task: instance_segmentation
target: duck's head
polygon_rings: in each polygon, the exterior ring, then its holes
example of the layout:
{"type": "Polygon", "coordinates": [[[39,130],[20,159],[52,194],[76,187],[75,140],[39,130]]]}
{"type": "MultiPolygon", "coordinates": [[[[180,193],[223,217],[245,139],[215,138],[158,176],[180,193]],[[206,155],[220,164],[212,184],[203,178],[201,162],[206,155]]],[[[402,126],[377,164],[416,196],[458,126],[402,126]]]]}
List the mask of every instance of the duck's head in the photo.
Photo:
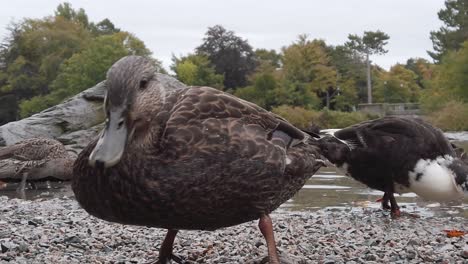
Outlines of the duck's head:
{"type": "Polygon", "coordinates": [[[346,159],[350,151],[349,147],[335,138],[330,136],[325,136],[318,140],[320,149],[321,149],[322,155],[326,157],[330,162],[336,165],[341,166],[346,159]]]}
{"type": "Polygon", "coordinates": [[[158,105],[164,103],[164,91],[159,85],[155,85],[152,81],[155,77],[156,70],[152,61],[146,58],[138,56],[128,56],[119,60],[108,70],[106,82],[107,93],[104,103],[104,107],[106,115],[106,120],[105,127],[101,133],[99,139],[89,157],[89,164],[95,168],[95,166],[107,168],[114,166],[120,161],[127,145],[130,141],[134,140],[145,131],[158,108],[158,105]]]}

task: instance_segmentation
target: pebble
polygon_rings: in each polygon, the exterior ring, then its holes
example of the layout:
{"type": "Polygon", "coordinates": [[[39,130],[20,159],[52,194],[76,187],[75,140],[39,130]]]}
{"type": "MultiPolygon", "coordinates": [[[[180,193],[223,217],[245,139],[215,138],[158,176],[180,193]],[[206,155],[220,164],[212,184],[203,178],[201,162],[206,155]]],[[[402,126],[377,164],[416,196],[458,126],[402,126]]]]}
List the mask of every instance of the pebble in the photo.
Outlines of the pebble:
{"type": "MultiPolygon", "coordinates": [[[[404,216],[397,220],[392,220],[388,214],[377,208],[349,208],[341,210],[327,208],[312,212],[277,212],[272,214],[275,232],[276,241],[281,258],[289,263],[356,263],[466,263],[468,256],[468,237],[447,238],[443,230],[448,229],[465,230],[468,220],[462,217],[423,217],[416,219],[404,216]]],[[[157,260],[158,250],[166,232],[162,229],[120,225],[104,221],[88,215],[72,198],[58,198],[29,201],[0,197],[0,262],[21,263],[146,263],[157,260]]],[[[265,262],[267,251],[266,244],[258,228],[256,221],[214,231],[180,231],[174,244],[174,253],[188,263],[244,263],[255,264],[265,262]]]]}
{"type": "Polygon", "coordinates": [[[375,261],[379,258],[374,254],[369,254],[367,255],[366,255],[365,259],[368,261],[375,261]]]}
{"type": "Polygon", "coordinates": [[[468,249],[466,246],[462,251],[461,255],[464,259],[468,259],[468,249]]]}

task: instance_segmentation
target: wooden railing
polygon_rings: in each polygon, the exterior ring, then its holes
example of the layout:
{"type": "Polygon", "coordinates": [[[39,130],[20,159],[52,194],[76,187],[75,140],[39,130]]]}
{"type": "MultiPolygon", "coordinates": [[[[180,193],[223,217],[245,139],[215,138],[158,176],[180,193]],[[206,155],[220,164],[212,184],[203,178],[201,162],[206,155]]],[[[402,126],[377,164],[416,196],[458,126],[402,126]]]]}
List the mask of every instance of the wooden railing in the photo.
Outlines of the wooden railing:
{"type": "Polygon", "coordinates": [[[358,111],[366,112],[372,114],[380,116],[393,115],[420,115],[420,109],[418,103],[395,103],[391,104],[383,103],[378,103],[376,104],[359,104],[357,108],[358,111]]]}

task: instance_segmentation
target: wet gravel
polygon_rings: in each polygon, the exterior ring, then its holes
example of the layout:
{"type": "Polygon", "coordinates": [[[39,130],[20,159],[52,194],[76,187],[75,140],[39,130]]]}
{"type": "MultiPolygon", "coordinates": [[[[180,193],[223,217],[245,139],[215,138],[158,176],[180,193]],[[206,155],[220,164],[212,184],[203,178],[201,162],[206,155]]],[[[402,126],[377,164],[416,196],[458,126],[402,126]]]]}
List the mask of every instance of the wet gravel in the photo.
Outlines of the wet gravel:
{"type": "MultiPolygon", "coordinates": [[[[448,238],[442,230],[447,229],[466,230],[468,219],[460,217],[423,217],[417,218],[407,215],[395,220],[390,217],[387,212],[374,208],[349,207],[345,209],[322,209],[318,211],[305,213],[276,213],[272,215],[278,248],[282,257],[291,263],[464,263],[468,263],[468,236],[448,238]]],[[[0,263],[150,263],[157,259],[157,252],[166,230],[109,223],[88,215],[72,198],[41,199],[30,201],[0,197],[0,263]]],[[[260,263],[267,253],[265,243],[255,221],[211,232],[205,231],[181,231],[177,236],[174,252],[188,263],[260,263]]]]}

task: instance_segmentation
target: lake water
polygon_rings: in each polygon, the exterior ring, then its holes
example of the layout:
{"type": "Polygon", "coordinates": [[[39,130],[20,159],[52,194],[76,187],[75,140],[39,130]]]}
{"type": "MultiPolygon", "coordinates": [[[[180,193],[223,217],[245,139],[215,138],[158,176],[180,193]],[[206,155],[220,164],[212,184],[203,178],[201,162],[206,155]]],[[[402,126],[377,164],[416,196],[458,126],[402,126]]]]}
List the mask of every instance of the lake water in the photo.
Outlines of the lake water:
{"type": "MultiPolygon", "coordinates": [[[[305,186],[291,199],[280,207],[278,211],[312,211],[324,208],[328,208],[332,210],[348,210],[361,207],[380,208],[380,203],[375,201],[383,196],[383,192],[373,190],[358,182],[349,177],[345,176],[339,172],[333,167],[321,168],[318,173],[308,180],[305,186]]],[[[450,215],[468,217],[468,199],[442,204],[424,201],[412,193],[401,195],[396,195],[399,204],[403,212],[407,212],[425,216],[450,215]]],[[[70,185],[70,183],[38,183],[36,190],[26,189],[26,199],[45,199],[54,197],[73,196],[70,185]]],[[[0,192],[0,196],[5,195],[11,198],[20,198],[15,190],[18,184],[10,184],[0,192]]],[[[382,213],[386,213],[382,209],[382,213]]]]}
{"type": "MultiPolygon", "coordinates": [[[[381,208],[381,203],[375,201],[383,196],[383,192],[371,189],[349,177],[342,174],[332,167],[321,169],[318,173],[308,180],[307,184],[299,191],[297,195],[281,206],[280,210],[303,211],[311,211],[323,208],[328,208],[336,210],[344,210],[361,207],[381,208]]],[[[435,202],[425,201],[413,193],[409,193],[401,195],[395,195],[402,212],[412,213],[423,216],[452,215],[462,216],[468,218],[468,198],[461,200],[443,204],[435,202]]]]}

